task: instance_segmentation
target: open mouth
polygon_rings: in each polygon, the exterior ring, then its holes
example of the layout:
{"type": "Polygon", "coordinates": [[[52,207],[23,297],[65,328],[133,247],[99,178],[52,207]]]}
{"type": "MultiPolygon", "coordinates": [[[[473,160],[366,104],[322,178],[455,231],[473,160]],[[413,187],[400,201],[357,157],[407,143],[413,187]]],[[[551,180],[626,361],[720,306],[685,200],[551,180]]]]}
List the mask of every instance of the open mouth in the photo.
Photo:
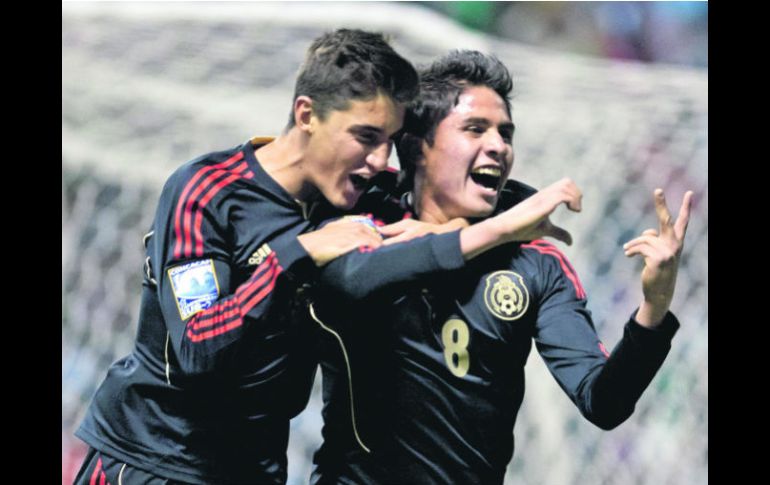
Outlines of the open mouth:
{"type": "Polygon", "coordinates": [[[477,184],[489,189],[497,191],[500,186],[502,175],[501,169],[497,167],[483,167],[472,170],[470,175],[472,180],[477,184]]]}
{"type": "Polygon", "coordinates": [[[369,183],[369,179],[366,178],[360,175],[355,174],[351,174],[349,177],[353,185],[356,190],[365,190],[369,183]]]}

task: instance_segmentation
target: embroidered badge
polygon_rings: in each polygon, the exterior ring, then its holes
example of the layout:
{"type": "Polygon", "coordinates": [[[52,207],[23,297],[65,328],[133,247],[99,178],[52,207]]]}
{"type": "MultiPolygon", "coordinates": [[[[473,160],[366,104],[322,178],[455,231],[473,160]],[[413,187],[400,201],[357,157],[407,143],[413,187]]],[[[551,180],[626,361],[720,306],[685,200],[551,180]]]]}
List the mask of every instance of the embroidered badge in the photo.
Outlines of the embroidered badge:
{"type": "Polygon", "coordinates": [[[484,301],[489,311],[495,316],[503,320],[510,321],[518,319],[526,312],[529,302],[529,295],[523,279],[519,274],[511,271],[498,271],[487,276],[484,294],[484,301]]]}
{"type": "Polygon", "coordinates": [[[185,320],[196,313],[209,308],[219,295],[219,290],[213,260],[209,259],[192,262],[171,268],[167,271],[182,320],[185,320]]]}

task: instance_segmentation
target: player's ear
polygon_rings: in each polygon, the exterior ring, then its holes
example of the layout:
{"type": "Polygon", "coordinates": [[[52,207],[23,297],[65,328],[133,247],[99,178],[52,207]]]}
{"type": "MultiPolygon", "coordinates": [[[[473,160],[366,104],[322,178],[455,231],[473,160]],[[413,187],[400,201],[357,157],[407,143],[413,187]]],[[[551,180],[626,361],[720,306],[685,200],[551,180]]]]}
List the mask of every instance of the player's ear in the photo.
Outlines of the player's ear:
{"type": "Polygon", "coordinates": [[[297,97],[293,106],[295,126],[296,126],[302,131],[312,133],[314,127],[313,102],[310,97],[303,95],[297,97]]]}

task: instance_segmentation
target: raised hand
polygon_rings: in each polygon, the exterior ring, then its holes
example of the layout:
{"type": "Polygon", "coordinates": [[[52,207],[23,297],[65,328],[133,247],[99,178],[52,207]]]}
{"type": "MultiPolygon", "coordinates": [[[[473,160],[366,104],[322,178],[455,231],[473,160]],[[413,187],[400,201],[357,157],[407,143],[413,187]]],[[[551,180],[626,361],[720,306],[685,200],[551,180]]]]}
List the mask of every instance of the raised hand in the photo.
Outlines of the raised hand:
{"type": "Polygon", "coordinates": [[[655,211],[658,217],[659,229],[646,229],[642,234],[623,245],[626,257],[641,255],[644,259],[644,266],[641,276],[644,299],[637,314],[636,320],[644,326],[653,327],[659,324],[668,310],[673,298],[680,258],[690,214],[693,192],[689,191],[685,193],[676,221],[673,220],[666,203],[665,196],[662,189],[655,189],[654,194],[655,211]]]}
{"type": "Polygon", "coordinates": [[[353,219],[344,218],[330,223],[318,230],[302,234],[297,238],[319,268],[334,259],[348,252],[361,246],[379,247],[382,243],[382,239],[376,230],[353,219]]]}
{"type": "Polygon", "coordinates": [[[551,223],[549,217],[561,204],[565,204],[570,211],[581,212],[582,192],[570,178],[563,178],[502,213],[466,228],[461,231],[461,247],[467,260],[485,251],[503,243],[515,241],[528,241],[545,237],[551,237],[571,245],[572,237],[568,231],[551,223]]]}
{"type": "Polygon", "coordinates": [[[569,232],[564,229],[553,224],[549,219],[550,214],[554,212],[559,205],[563,203],[571,210],[577,212],[581,211],[582,192],[570,178],[563,178],[540,191],[508,210],[495,217],[505,226],[505,230],[508,234],[507,241],[528,241],[545,237],[551,237],[571,245],[572,238],[569,232]]]}
{"type": "Polygon", "coordinates": [[[510,241],[529,241],[546,237],[551,237],[570,245],[572,244],[572,235],[566,230],[552,223],[548,217],[553,213],[560,204],[565,204],[571,211],[578,212],[583,208],[581,202],[583,194],[575,183],[568,178],[563,178],[524,200],[496,217],[501,217],[505,223],[509,224],[510,232],[510,241]]]}

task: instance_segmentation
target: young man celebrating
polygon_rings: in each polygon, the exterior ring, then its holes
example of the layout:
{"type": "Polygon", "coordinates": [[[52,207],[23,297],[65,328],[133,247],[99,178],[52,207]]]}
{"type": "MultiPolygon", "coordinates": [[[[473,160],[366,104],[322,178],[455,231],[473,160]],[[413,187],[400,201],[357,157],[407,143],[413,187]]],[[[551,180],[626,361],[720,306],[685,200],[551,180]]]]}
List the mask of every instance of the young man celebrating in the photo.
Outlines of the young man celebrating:
{"type": "Polygon", "coordinates": [[[669,310],[693,194],[686,193],[677,221],[672,221],[661,190],[654,193],[660,228],[647,230],[624,246],[627,256],[641,255],[646,262],[641,276],[645,299],[627,322],[623,339],[610,356],[597,336],[586,303],[586,293],[569,261],[556,247],[540,238],[548,236],[571,243],[570,233],[551,224],[547,217],[562,203],[578,212],[581,192],[566,178],[536,193],[517,182],[505,183],[513,163],[513,126],[508,98],[512,85],[508,70],[496,59],[471,50],[451,53],[421,72],[421,94],[408,108],[398,150],[407,181],[414,181],[410,208],[420,221],[441,225],[460,217],[478,222],[458,232],[428,238],[454,239],[460,251],[444,253],[458,259],[454,273],[428,273],[404,283],[391,275],[421,262],[403,256],[403,248],[420,244],[421,240],[384,246],[367,253],[349,253],[324,267],[322,279],[330,296],[345,305],[315,305],[315,317],[327,337],[323,348],[324,394],[324,443],[316,455],[313,483],[409,483],[430,484],[501,483],[513,452],[513,427],[524,393],[524,367],[533,341],[554,377],[586,418],[603,429],[612,429],[633,414],[634,405],[666,357],[679,323],[669,310]],[[505,184],[512,190],[507,195],[512,208],[493,216],[505,184]]]}
{"type": "Polygon", "coordinates": [[[379,236],[360,224],[343,221],[316,230],[312,206],[326,201],[338,209],[351,209],[373,175],[386,167],[393,134],[402,126],[404,106],[417,92],[417,72],[377,34],[342,29],[316,39],[309,49],[298,77],[288,127],[277,139],[255,139],[231,149],[201,156],[182,166],[169,178],[162,192],[151,231],[145,236],[146,254],[141,308],[134,352],[111,366],[76,434],[91,447],[75,483],[109,483],[280,484],[286,482],[286,450],[290,419],[306,406],[316,365],[308,351],[309,337],[296,316],[298,287],[330,260],[360,245],[379,246],[379,236]]]}

